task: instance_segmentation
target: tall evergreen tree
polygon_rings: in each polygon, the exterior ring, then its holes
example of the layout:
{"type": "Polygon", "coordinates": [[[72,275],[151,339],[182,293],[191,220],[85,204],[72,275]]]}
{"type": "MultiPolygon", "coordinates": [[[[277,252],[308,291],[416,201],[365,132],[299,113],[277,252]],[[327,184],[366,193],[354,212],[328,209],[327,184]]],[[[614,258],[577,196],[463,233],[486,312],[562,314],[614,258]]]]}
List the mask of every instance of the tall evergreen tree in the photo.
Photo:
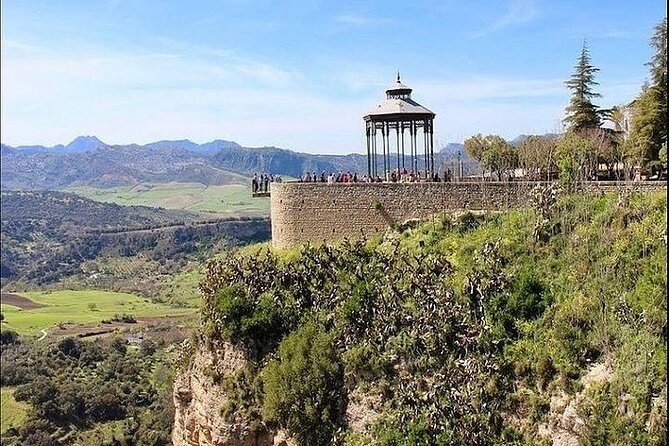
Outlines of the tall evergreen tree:
{"type": "Polygon", "coordinates": [[[638,165],[647,165],[653,161],[658,160],[661,147],[667,143],[667,24],[666,18],[655,27],[654,33],[650,40],[650,44],[654,48],[655,52],[650,62],[646,64],[650,69],[651,84],[643,87],[641,94],[635,99],[630,136],[626,144],[627,157],[631,159],[638,165]]]}
{"type": "Polygon", "coordinates": [[[654,28],[654,33],[650,41],[652,47],[654,48],[655,52],[651,61],[647,64],[650,68],[651,80],[651,87],[655,99],[658,103],[659,115],[656,125],[656,130],[658,134],[658,144],[667,144],[668,97],[667,72],[667,17],[654,28]]]}
{"type": "Polygon", "coordinates": [[[565,84],[572,92],[572,96],[569,104],[566,108],[567,117],[563,120],[567,125],[568,131],[573,132],[580,132],[587,129],[598,128],[601,124],[601,116],[602,112],[597,105],[593,104],[591,100],[602,96],[598,93],[594,92],[593,87],[599,84],[594,80],[595,74],[600,70],[591,64],[590,58],[586,43],[584,41],[581,54],[575,67],[575,72],[565,84]]]}

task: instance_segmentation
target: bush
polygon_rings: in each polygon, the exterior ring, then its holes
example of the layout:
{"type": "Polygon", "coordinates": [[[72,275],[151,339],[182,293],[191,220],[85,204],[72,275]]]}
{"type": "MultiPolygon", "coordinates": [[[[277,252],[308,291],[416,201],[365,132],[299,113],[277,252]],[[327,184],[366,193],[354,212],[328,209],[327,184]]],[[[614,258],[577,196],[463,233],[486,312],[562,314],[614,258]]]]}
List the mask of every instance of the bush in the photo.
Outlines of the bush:
{"type": "Polygon", "coordinates": [[[223,320],[222,330],[225,336],[234,341],[253,345],[260,351],[265,351],[270,347],[274,347],[285,332],[286,328],[280,308],[269,295],[261,295],[257,301],[253,301],[240,286],[228,286],[219,291],[217,298],[217,305],[223,320]]]}
{"type": "Polygon", "coordinates": [[[330,444],[334,434],[341,423],[341,418],[344,406],[343,379],[343,372],[339,357],[330,335],[312,321],[283,339],[278,350],[278,360],[270,362],[262,372],[265,394],[263,406],[263,416],[266,421],[277,424],[286,429],[303,445],[315,445],[330,444]]]}
{"type": "Polygon", "coordinates": [[[17,333],[15,331],[11,330],[2,330],[2,332],[0,332],[0,345],[10,345],[19,342],[19,337],[17,333]]]}

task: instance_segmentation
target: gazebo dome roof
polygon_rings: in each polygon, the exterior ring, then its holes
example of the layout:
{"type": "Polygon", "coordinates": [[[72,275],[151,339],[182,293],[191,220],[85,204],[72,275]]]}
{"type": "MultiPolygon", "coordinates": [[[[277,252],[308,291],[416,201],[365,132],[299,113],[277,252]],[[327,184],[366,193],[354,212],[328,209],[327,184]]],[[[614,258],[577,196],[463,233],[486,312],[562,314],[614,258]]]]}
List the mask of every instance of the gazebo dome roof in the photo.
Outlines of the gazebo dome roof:
{"type": "Polygon", "coordinates": [[[365,120],[370,120],[374,117],[382,118],[387,117],[401,115],[412,115],[417,118],[422,117],[427,117],[434,118],[435,114],[431,111],[418,103],[411,98],[412,89],[401,82],[400,77],[398,72],[397,79],[386,91],[387,99],[377,106],[364,117],[365,120]]]}
{"type": "Polygon", "coordinates": [[[401,114],[418,115],[429,115],[433,117],[434,113],[425,107],[410,99],[398,99],[394,98],[392,99],[387,99],[380,104],[376,106],[373,110],[368,113],[366,117],[401,114]]]}
{"type": "Polygon", "coordinates": [[[396,94],[410,94],[412,90],[411,88],[404,84],[400,81],[399,74],[397,80],[386,89],[386,91],[387,95],[396,94]]]}

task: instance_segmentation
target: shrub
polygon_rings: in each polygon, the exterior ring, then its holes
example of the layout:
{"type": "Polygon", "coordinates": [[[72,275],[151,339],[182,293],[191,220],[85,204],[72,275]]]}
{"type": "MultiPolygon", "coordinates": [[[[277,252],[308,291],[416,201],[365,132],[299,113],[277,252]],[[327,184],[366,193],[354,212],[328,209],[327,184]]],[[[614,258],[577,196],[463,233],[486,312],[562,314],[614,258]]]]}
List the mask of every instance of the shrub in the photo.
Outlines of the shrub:
{"type": "Polygon", "coordinates": [[[285,332],[284,320],[280,307],[276,304],[269,294],[261,295],[257,301],[252,300],[241,286],[229,286],[220,290],[217,297],[217,306],[223,320],[222,330],[225,336],[234,341],[252,344],[260,351],[264,351],[268,348],[275,345],[285,332]]]}
{"type": "Polygon", "coordinates": [[[0,345],[10,345],[18,342],[19,341],[19,337],[17,333],[15,331],[11,330],[2,330],[0,333],[0,345]]]}
{"type": "Polygon", "coordinates": [[[343,382],[343,372],[339,357],[330,335],[313,322],[309,322],[295,332],[286,337],[278,347],[278,360],[270,362],[262,372],[265,393],[263,405],[263,416],[266,421],[277,424],[286,429],[303,445],[313,445],[330,444],[334,434],[341,422],[341,417],[344,405],[343,382]]]}

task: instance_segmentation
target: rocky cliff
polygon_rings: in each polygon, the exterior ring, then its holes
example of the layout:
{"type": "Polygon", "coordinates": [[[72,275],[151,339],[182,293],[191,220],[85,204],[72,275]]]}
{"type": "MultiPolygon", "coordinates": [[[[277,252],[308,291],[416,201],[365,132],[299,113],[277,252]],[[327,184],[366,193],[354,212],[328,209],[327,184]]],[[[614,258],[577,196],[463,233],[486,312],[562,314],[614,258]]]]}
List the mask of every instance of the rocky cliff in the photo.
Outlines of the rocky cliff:
{"type": "Polygon", "coordinates": [[[215,341],[198,347],[190,365],[176,377],[174,388],[175,420],[172,440],[174,446],[293,446],[291,439],[282,431],[272,431],[263,426],[258,426],[244,416],[236,413],[231,419],[226,419],[222,412],[223,407],[229,402],[226,393],[216,381],[221,381],[234,376],[241,371],[247,362],[243,351],[229,343],[220,341],[215,341]]]}

